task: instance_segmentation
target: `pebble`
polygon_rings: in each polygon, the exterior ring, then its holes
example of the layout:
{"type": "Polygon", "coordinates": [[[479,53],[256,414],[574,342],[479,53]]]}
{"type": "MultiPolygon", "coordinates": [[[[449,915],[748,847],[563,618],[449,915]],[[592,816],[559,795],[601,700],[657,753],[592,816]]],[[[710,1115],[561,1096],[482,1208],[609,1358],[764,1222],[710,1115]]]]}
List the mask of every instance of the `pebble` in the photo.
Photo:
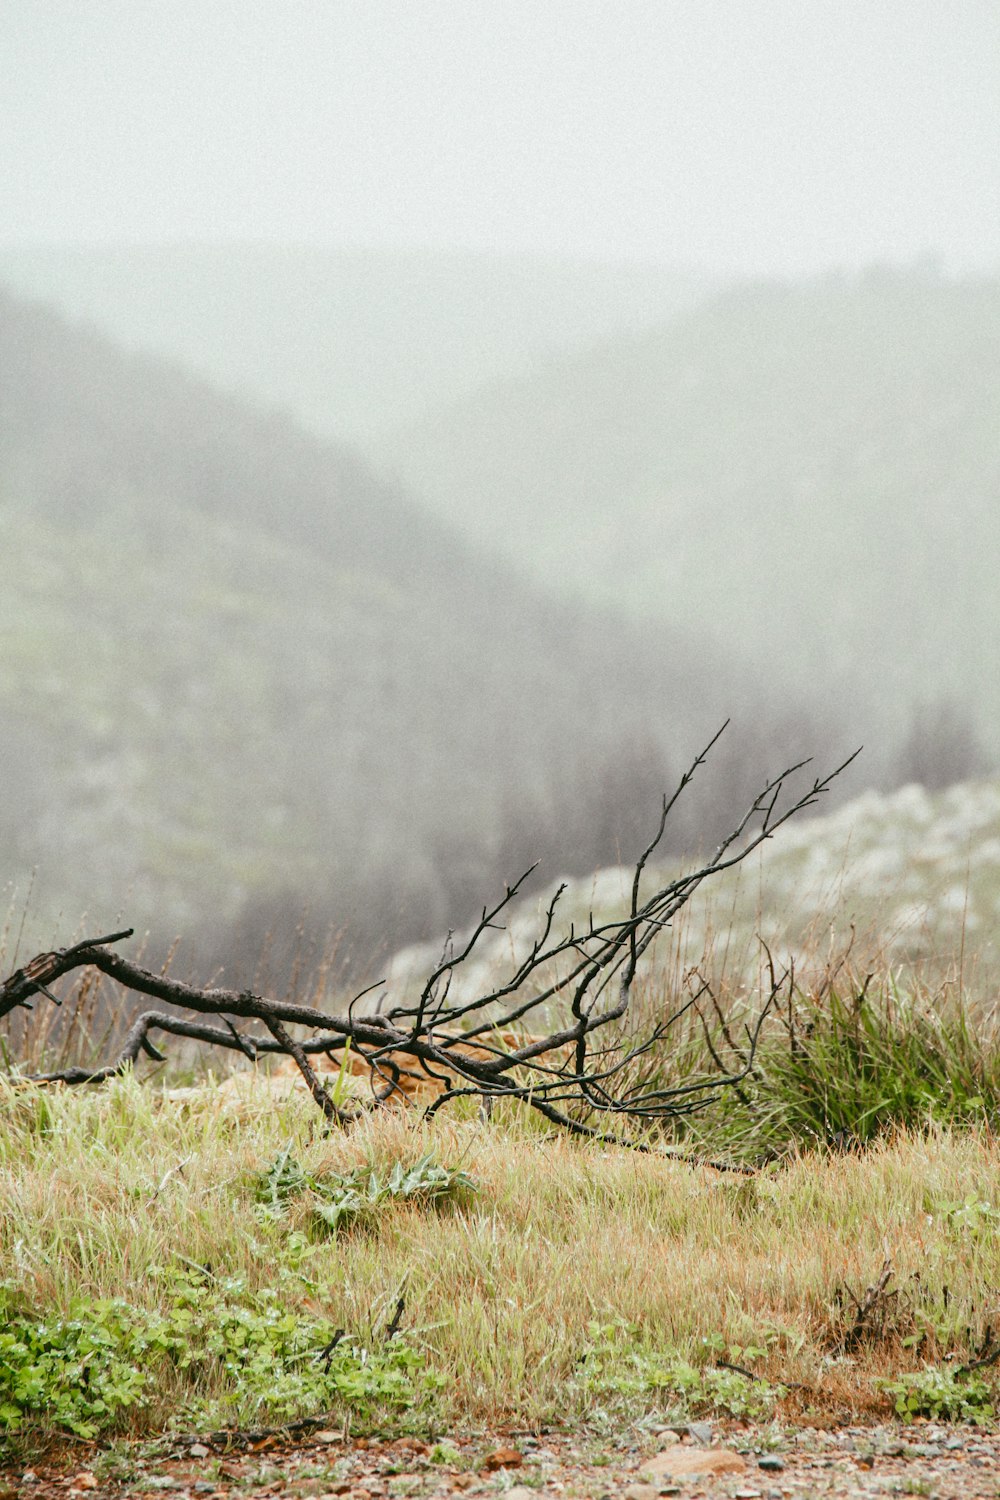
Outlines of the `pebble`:
{"type": "Polygon", "coordinates": [[[783,1459],[775,1455],[765,1455],[758,1459],[758,1467],[765,1472],[779,1472],[785,1469],[785,1463],[783,1459]]]}
{"type": "Polygon", "coordinates": [[[510,1447],[500,1447],[488,1454],[483,1461],[483,1468],[490,1471],[520,1467],[523,1462],[523,1454],[517,1449],[510,1447]]]}
{"type": "Polygon", "coordinates": [[[713,1434],[713,1428],[711,1423],[705,1422],[696,1422],[687,1425],[687,1434],[697,1443],[706,1444],[711,1442],[713,1434]]]}
{"type": "Polygon", "coordinates": [[[655,1483],[660,1480],[712,1475],[742,1473],[746,1467],[746,1460],[735,1451],[723,1449],[693,1449],[689,1447],[679,1447],[657,1454],[654,1458],[643,1463],[641,1470],[642,1477],[655,1483]]]}

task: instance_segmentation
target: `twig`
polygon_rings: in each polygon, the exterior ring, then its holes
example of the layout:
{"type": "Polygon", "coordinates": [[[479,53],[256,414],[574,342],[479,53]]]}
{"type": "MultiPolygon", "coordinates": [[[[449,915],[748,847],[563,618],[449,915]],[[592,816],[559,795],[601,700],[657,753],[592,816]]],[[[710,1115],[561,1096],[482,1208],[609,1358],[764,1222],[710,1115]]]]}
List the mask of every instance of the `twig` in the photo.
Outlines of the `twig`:
{"type": "MultiPolygon", "coordinates": [[[[784,987],[794,983],[790,972],[778,973],[768,953],[771,988],[754,1025],[739,1044],[722,1025],[737,1064],[729,1069],[708,1037],[716,1073],[665,1087],[629,1082],[631,1063],[662,1042],[703,990],[629,1040],[616,1029],[629,1010],[631,991],[641,959],[704,882],[738,865],[795,814],[814,805],[851,760],[814,782],[779,812],[778,799],[802,762],[769,781],[708,861],[643,895],[641,887],[676,802],[713,749],[721,729],[695,759],[671,797],[664,797],[657,829],[635,865],[626,914],[558,933],[555,923],[564,886],[554,891],[530,949],[500,982],[462,1002],[452,995],[452,980],[488,933],[501,928],[529,870],[482,913],[469,935],[457,943],[450,938],[414,1004],[394,1003],[381,985],[374,1010],[360,1012],[355,1001],[344,1015],[222,987],[200,988],[148,970],[110,949],[131,934],[131,928],[36,956],[0,985],[0,1018],[39,992],[57,1001],[49,986],[75,968],[91,966],[125,988],[188,1013],[150,1010],[135,1018],[115,1059],[99,1068],[67,1068],[38,1078],[68,1084],[100,1083],[134,1065],[141,1054],[163,1061],[150,1033],[157,1031],[240,1053],[250,1059],[277,1054],[293,1059],[312,1097],[327,1119],[344,1125],[357,1117],[337,1104],[309,1061],[319,1053],[333,1057],[347,1047],[380,1083],[375,1102],[406,1096],[409,1087],[429,1083],[439,1092],[428,1113],[459,1097],[478,1096],[487,1106],[499,1098],[520,1101],[563,1129],[604,1142],[649,1150],[649,1141],[594,1126],[587,1117],[603,1117],[651,1128],[684,1119],[743,1082],[753,1067],[762,1027],[784,987]],[[517,1028],[539,1015],[549,1022],[542,1035],[523,1035],[517,1028]],[[248,1039],[236,1022],[257,1022],[269,1034],[248,1039]]],[[[725,1171],[754,1172],[752,1167],[671,1153],[675,1158],[725,1171]]]]}

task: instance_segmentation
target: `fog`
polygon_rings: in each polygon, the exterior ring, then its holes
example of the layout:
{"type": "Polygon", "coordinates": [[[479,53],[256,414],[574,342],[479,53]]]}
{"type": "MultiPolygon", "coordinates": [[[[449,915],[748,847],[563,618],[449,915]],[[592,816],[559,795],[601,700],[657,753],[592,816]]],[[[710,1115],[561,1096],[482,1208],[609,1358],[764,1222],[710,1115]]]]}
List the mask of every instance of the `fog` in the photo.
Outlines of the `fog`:
{"type": "Polygon", "coordinates": [[[4,11],[1,219],[6,239],[120,242],[223,239],[477,248],[697,265],[728,273],[793,273],[936,253],[953,269],[994,265],[1000,255],[1000,15],[991,0],[967,0],[959,6],[925,0],[763,0],[757,4],[704,3],[484,0],[303,0],[291,7],[229,0],[79,3],[73,0],[10,0],[4,11]]]}
{"type": "Polygon", "coordinates": [[[298,4],[8,0],[0,62],[0,504],[6,580],[0,599],[0,885],[48,938],[131,919],[161,952],[180,931],[192,965],[252,973],[269,932],[271,969],[285,982],[299,930],[316,952],[333,932],[355,973],[400,942],[443,933],[536,859],[550,879],[636,855],[661,795],[725,715],[735,717],[712,790],[676,820],[673,853],[712,838],[759,778],[808,750],[825,762],[866,741],[845,793],[914,779],[935,786],[997,769],[1000,510],[1000,12],[992,0],[735,3],[303,0],[298,4]]]}

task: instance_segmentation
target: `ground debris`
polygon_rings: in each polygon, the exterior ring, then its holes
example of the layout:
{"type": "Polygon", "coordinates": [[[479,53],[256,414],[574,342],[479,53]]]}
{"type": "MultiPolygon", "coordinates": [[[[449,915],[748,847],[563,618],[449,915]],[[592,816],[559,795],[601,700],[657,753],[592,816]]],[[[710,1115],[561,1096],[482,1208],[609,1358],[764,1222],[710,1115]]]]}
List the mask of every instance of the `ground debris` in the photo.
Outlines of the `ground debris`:
{"type": "Polygon", "coordinates": [[[117,1448],[113,1464],[91,1451],[87,1469],[80,1469],[80,1454],[28,1471],[0,1472],[0,1495],[25,1500],[62,1500],[74,1493],[124,1500],[160,1492],[217,1500],[257,1500],[279,1494],[292,1500],[337,1496],[345,1500],[445,1500],[449,1495],[513,1500],[597,1500],[616,1494],[631,1500],[655,1500],[670,1494],[733,1499],[750,1495],[787,1500],[917,1494],[944,1500],[977,1500],[1000,1495],[1000,1433],[917,1420],[907,1425],[778,1428],[719,1422],[710,1447],[686,1434],[670,1447],[665,1434],[632,1427],[611,1435],[583,1429],[532,1436],[524,1431],[439,1435],[434,1443],[417,1437],[322,1440],[328,1432],[220,1462],[218,1455],[153,1458],[138,1448],[132,1462],[117,1448]]]}

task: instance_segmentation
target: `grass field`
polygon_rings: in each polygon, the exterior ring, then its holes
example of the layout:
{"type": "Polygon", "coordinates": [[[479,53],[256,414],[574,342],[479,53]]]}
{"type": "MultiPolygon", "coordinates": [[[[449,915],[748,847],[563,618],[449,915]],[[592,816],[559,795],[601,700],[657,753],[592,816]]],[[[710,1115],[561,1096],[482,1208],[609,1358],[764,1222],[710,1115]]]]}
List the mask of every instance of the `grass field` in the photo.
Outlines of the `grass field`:
{"type": "MultiPolygon", "coordinates": [[[[410,1430],[432,1437],[464,1430],[558,1424],[600,1429],[710,1415],[786,1423],[917,1415],[991,1423],[1000,1343],[1000,1058],[991,949],[970,946],[989,929],[996,796],[990,784],[914,816],[912,790],[901,809],[920,830],[935,815],[934,874],[956,881],[957,844],[976,841],[949,964],[944,906],[931,949],[865,944],[861,887],[846,887],[839,924],[792,902],[805,844],[813,865],[847,860],[836,840],[854,836],[839,813],[769,860],[774,899],[757,896],[756,930],[783,910],[794,963],[750,1059],[745,1037],[772,982],[765,950],[734,898],[717,900],[712,917],[690,908],[636,984],[625,1041],[693,1001],[621,1085],[655,1090],[748,1069],[699,1114],[654,1128],[616,1124],[634,1148],[571,1136],[522,1105],[497,1103],[489,1122],[465,1099],[428,1121],[418,1109],[367,1112],[351,1127],[330,1129],[302,1089],[251,1070],[221,1083],[171,1045],[174,1072],[150,1064],[99,1087],[37,1086],[23,1072],[108,1058],[115,988],[88,969],[63,988],[63,1005],[12,1014],[0,1046],[0,1446],[21,1460],[72,1437],[99,1441],[256,1429],[312,1418],[356,1432],[410,1430]]],[[[527,904],[496,942],[514,952],[531,926],[527,904]]],[[[3,934],[4,974],[17,963],[14,928],[3,934]]],[[[569,890],[567,921],[596,892],[569,890]]]]}
{"type": "MultiPolygon", "coordinates": [[[[837,1152],[788,1128],[780,1155],[749,1176],[670,1159],[666,1140],[646,1154],[543,1131],[514,1106],[481,1120],[385,1112],[328,1135],[314,1106],[296,1094],[278,1107],[263,1075],[235,1094],[209,1084],[173,1092],[129,1076],[92,1091],[0,1084],[0,1423],[8,1450],[30,1454],[60,1432],[103,1438],[262,1425],[326,1411],[358,1430],[391,1426],[443,1433],[458,1424],[622,1421],[646,1413],[724,1412],[758,1418],[889,1412],[895,1402],[938,1416],[989,1420],[992,1402],[990,1357],[1000,1281],[1000,1158],[984,1096],[965,1099],[967,1120],[913,1101],[884,1118],[857,1151],[837,1152]]],[[[720,1145],[709,1118],[687,1145],[720,1145]]]]}

